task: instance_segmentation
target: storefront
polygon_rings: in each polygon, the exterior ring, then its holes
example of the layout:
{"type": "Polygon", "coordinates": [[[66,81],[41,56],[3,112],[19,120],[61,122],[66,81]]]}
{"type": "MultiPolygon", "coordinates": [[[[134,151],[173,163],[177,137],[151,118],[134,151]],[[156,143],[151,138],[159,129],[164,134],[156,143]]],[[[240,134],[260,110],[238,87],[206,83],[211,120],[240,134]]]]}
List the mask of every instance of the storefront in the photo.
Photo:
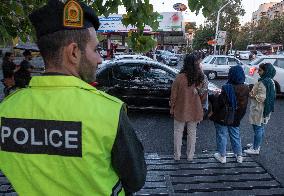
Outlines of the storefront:
{"type": "MultiPolygon", "coordinates": [[[[158,18],[159,26],[157,31],[153,31],[150,26],[145,26],[144,30],[144,34],[149,36],[153,36],[157,41],[158,46],[163,49],[165,49],[169,47],[180,46],[186,43],[184,39],[184,26],[183,17],[181,12],[162,12],[158,18]]],[[[121,13],[115,15],[111,15],[108,17],[99,17],[101,25],[98,31],[99,35],[104,37],[101,43],[102,47],[107,50],[111,50],[119,48],[125,48],[127,51],[127,45],[126,41],[128,34],[129,30],[137,30],[136,27],[130,26],[126,27],[121,23],[122,17],[121,13]]]]}

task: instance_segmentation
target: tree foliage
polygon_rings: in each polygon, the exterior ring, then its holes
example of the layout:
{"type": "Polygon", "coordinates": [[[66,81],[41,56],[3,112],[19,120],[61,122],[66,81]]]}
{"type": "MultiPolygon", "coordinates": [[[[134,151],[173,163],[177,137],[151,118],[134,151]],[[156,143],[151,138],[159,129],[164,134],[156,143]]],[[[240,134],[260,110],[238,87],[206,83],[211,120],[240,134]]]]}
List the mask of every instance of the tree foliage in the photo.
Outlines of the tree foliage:
{"type": "MultiPolygon", "coordinates": [[[[96,11],[97,15],[102,15],[107,16],[112,13],[118,13],[118,6],[123,5],[126,9],[127,13],[123,17],[122,23],[127,26],[130,25],[136,26],[138,28],[137,32],[132,32],[130,40],[132,45],[139,45],[142,47],[135,47],[136,51],[140,52],[150,50],[154,45],[155,41],[150,37],[143,37],[143,30],[145,25],[151,26],[154,30],[158,28],[158,23],[157,18],[159,14],[153,11],[153,5],[149,4],[149,0],[107,0],[109,1],[99,0],[94,1],[92,0],[81,0],[89,5],[96,11]],[[143,48],[141,44],[145,44],[143,48]]],[[[19,36],[24,42],[29,35],[33,36],[34,32],[31,24],[28,19],[28,15],[35,9],[40,7],[44,5],[48,0],[1,0],[0,7],[0,31],[2,38],[14,38],[19,36]]]]}
{"type": "Polygon", "coordinates": [[[237,34],[235,39],[233,43],[233,48],[240,50],[246,50],[247,45],[249,44],[251,40],[250,41],[251,37],[251,25],[250,23],[246,23],[245,25],[241,27],[241,29],[237,34]]]}
{"type": "Polygon", "coordinates": [[[211,47],[206,43],[210,40],[214,39],[215,33],[215,32],[211,26],[209,26],[201,27],[203,26],[199,27],[195,33],[194,39],[193,40],[192,47],[194,50],[198,50],[207,48],[207,49],[211,47]]]}
{"type": "MultiPolygon", "coordinates": [[[[221,7],[227,3],[229,1],[223,0],[219,0],[213,1],[216,3],[215,4],[210,1],[210,2],[211,3],[200,4],[204,1],[200,0],[199,1],[199,5],[203,5],[203,13],[207,16],[206,18],[206,22],[205,27],[203,27],[199,28],[197,32],[193,41],[194,45],[193,43],[194,48],[200,48],[200,45],[201,46],[205,47],[204,43],[206,43],[206,45],[209,38],[214,40],[215,35],[217,19],[218,11],[221,7]],[[207,32],[212,32],[210,35],[206,36],[207,32]],[[201,40],[201,37],[205,38],[203,39],[205,40],[201,40]],[[205,9],[207,13],[204,13],[205,9]],[[204,33],[202,32],[205,31],[204,33]]],[[[235,41],[240,27],[239,16],[243,16],[245,12],[241,5],[241,0],[234,0],[229,3],[220,13],[220,15],[219,30],[226,31],[227,33],[226,44],[229,45],[230,43],[235,41]]],[[[207,45],[206,49],[209,46],[207,45]]],[[[193,8],[190,9],[194,9],[194,6],[193,8]]]]}
{"type": "Polygon", "coordinates": [[[272,20],[267,19],[269,18],[263,17],[261,18],[257,25],[252,24],[248,23],[242,27],[238,33],[238,36],[237,36],[234,44],[236,49],[242,50],[246,50],[247,45],[251,44],[266,43],[273,43],[284,44],[284,15],[272,20]]]}
{"type": "Polygon", "coordinates": [[[218,10],[219,6],[222,1],[223,0],[188,0],[189,9],[193,12],[195,12],[197,16],[197,13],[198,15],[201,10],[202,12],[202,14],[206,17],[207,17],[217,10],[218,10]]]}

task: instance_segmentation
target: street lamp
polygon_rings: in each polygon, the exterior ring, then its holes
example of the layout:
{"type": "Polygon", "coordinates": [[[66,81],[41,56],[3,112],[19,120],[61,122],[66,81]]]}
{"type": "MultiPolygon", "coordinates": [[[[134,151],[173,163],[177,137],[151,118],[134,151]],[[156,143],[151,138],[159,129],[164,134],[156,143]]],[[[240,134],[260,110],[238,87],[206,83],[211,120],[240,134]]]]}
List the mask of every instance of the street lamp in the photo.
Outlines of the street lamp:
{"type": "Polygon", "coordinates": [[[215,40],[214,50],[214,54],[216,54],[217,39],[219,28],[219,23],[220,13],[230,2],[229,0],[227,3],[218,10],[217,21],[216,27],[215,40]]]}

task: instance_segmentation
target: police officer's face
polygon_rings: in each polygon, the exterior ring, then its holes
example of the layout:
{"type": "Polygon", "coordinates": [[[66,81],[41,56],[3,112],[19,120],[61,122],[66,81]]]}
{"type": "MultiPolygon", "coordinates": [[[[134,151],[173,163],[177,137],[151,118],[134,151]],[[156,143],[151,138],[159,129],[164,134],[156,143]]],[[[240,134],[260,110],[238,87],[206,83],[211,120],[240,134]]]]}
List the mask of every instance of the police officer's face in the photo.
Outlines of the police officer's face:
{"type": "Polygon", "coordinates": [[[101,63],[102,61],[101,57],[97,50],[98,40],[96,34],[96,32],[94,28],[89,28],[90,35],[90,39],[86,46],[85,50],[82,54],[81,61],[80,60],[79,74],[82,79],[87,82],[91,82],[95,81],[96,71],[97,65],[101,63]]]}

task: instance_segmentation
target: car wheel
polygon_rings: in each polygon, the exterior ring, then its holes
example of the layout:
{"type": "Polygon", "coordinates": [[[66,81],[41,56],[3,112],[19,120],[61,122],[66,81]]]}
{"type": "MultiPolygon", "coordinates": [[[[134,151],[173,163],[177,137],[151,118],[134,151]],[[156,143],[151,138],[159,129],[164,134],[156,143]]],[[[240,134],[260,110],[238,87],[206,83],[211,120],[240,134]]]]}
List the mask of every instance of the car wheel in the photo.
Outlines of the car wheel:
{"type": "Polygon", "coordinates": [[[212,80],[216,78],[217,77],[217,73],[213,71],[210,71],[210,73],[209,71],[207,75],[208,79],[212,80]]]}

